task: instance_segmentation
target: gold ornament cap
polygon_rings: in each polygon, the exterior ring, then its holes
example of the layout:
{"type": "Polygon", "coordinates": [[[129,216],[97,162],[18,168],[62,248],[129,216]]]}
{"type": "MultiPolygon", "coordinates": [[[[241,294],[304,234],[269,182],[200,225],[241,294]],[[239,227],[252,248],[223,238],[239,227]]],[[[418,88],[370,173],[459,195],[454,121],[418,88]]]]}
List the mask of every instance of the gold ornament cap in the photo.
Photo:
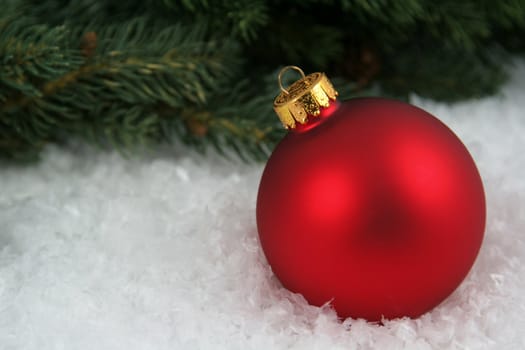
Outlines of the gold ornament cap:
{"type": "Polygon", "coordinates": [[[310,117],[315,117],[319,115],[322,107],[328,107],[330,104],[330,100],[335,101],[338,94],[324,73],[318,72],[305,76],[304,72],[297,66],[286,66],[279,72],[278,81],[281,92],[274,100],[274,109],[285,128],[290,129],[294,129],[298,123],[303,124],[307,123],[310,117]],[[302,78],[291,85],[285,89],[282,84],[282,77],[284,73],[291,69],[296,70],[301,74],[302,78]]]}

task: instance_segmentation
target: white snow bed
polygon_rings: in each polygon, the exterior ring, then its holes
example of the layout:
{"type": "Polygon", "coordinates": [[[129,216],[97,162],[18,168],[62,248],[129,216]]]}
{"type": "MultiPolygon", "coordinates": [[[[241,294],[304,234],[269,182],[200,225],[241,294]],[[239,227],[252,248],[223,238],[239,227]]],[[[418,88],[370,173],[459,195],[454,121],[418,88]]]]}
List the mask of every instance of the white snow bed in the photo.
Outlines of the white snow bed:
{"type": "Polygon", "coordinates": [[[258,243],[255,219],[255,200],[263,165],[224,160],[212,154],[203,158],[186,149],[126,159],[117,154],[84,149],[64,150],[48,147],[40,163],[24,167],[0,166],[0,349],[68,349],[153,349],[321,349],[524,349],[525,343],[525,64],[516,64],[513,76],[500,95],[480,100],[451,105],[413,98],[412,102],[440,118],[456,132],[474,156],[484,181],[488,206],[488,218],[485,240],[473,270],[453,295],[432,311],[417,319],[397,319],[379,325],[351,319],[341,322],[329,307],[320,308],[307,305],[303,298],[284,289],[273,276],[258,243]]]}

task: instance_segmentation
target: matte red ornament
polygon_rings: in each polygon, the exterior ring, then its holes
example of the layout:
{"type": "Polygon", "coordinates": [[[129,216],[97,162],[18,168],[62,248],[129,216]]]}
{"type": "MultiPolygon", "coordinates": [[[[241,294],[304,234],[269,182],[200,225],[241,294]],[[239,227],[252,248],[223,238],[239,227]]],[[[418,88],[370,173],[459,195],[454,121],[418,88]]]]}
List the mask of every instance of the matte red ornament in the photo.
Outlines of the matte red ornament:
{"type": "Polygon", "coordinates": [[[342,103],[331,101],[328,108],[321,108],[321,114],[288,133],[271,155],[261,179],[257,201],[257,224],[261,245],[274,273],[286,288],[301,294],[314,306],[330,302],[340,317],[363,318],[372,321],[408,316],[415,318],[435,307],[454,291],[466,276],[474,263],[482,242],[485,224],[485,199],[481,179],[472,157],[457,136],[439,120],[423,110],[405,103],[381,98],[359,98],[342,103]]]}

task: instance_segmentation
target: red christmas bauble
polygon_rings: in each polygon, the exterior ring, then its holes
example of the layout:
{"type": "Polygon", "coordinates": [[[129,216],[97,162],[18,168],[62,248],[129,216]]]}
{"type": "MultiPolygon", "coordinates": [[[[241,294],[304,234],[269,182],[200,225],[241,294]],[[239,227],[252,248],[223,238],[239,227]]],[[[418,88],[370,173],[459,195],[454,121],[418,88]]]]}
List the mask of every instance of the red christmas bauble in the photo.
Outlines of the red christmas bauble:
{"type": "Polygon", "coordinates": [[[263,173],[258,194],[256,215],[260,242],[272,270],[285,287],[304,296],[311,304],[322,305],[330,301],[340,317],[364,318],[371,321],[401,317],[417,317],[439,304],[456,289],[472,267],[482,243],[485,224],[485,199],[481,179],[472,157],[457,136],[439,120],[421,109],[405,103],[379,98],[360,98],[341,103],[333,102],[313,122],[303,125],[288,133],[273,152],[263,173]]]}

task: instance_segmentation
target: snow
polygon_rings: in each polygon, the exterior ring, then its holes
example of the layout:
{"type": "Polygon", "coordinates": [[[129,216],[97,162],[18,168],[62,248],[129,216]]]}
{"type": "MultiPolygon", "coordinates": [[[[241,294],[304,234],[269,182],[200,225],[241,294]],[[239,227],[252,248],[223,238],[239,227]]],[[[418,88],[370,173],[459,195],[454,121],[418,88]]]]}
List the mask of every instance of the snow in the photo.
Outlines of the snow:
{"type": "Polygon", "coordinates": [[[25,167],[1,167],[0,172],[2,191],[0,198],[0,349],[291,349],[525,349],[525,263],[525,131],[525,64],[517,63],[511,80],[499,96],[452,105],[438,103],[414,97],[411,101],[439,117],[457,133],[473,154],[483,178],[488,201],[488,221],[485,241],[475,266],[460,288],[437,308],[417,319],[398,319],[380,325],[349,319],[341,323],[330,308],[309,306],[300,295],[295,295],[282,288],[273,276],[258,245],[255,221],[255,199],[263,165],[224,160],[213,154],[203,157],[184,149],[130,158],[79,147],[64,150],[48,147],[40,163],[25,167]]]}

